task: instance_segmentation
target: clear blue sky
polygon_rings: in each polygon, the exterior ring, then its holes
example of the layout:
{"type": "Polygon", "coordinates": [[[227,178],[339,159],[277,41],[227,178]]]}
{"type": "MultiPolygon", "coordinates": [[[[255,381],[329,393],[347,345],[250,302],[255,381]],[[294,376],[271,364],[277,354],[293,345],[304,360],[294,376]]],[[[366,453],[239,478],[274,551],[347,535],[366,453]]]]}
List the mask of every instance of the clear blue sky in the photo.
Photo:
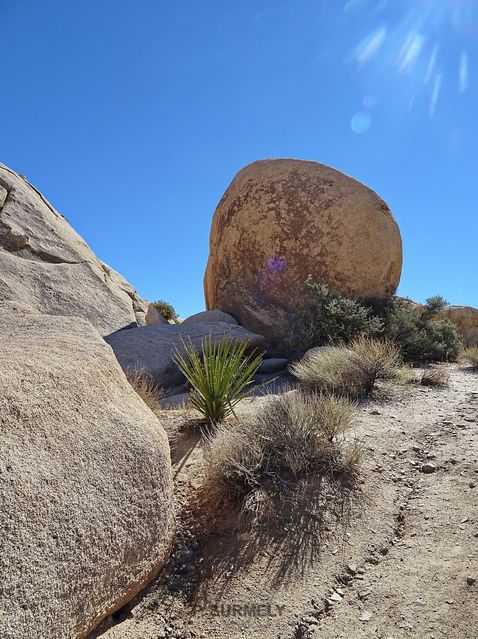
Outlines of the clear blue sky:
{"type": "Polygon", "coordinates": [[[478,0],[78,0],[0,0],[1,43],[0,160],[29,177],[70,221],[102,259],[121,272],[147,299],[167,298],[184,317],[203,308],[202,277],[207,258],[210,222],[215,206],[235,173],[248,162],[267,157],[296,157],[327,163],[367,183],[389,203],[400,225],[404,242],[404,268],[400,292],[418,300],[439,292],[452,303],[478,305],[478,0]]]}

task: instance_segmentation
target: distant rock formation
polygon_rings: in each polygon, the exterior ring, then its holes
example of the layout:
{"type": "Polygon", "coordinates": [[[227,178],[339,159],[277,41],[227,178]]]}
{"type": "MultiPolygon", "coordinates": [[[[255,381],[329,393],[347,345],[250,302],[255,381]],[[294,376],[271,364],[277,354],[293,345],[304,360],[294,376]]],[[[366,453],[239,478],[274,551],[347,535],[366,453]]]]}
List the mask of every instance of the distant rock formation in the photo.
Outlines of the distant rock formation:
{"type": "Polygon", "coordinates": [[[300,300],[300,288],[309,275],[317,282],[324,283],[347,295],[361,297],[385,297],[395,293],[400,280],[402,263],[402,243],[398,225],[384,201],[363,184],[340,172],[315,162],[287,159],[257,161],[239,172],[220,201],[213,218],[210,239],[210,253],[204,281],[207,309],[218,309],[231,314],[245,327],[276,341],[284,337],[290,327],[290,317],[300,300]]]}
{"type": "Polygon", "coordinates": [[[462,336],[466,346],[473,346],[478,345],[478,309],[467,306],[448,306],[437,314],[436,319],[448,319],[455,325],[462,336]]]}
{"type": "Polygon", "coordinates": [[[89,320],[103,336],[128,325],[144,324],[148,305],[139,298],[135,290],[121,275],[99,260],[84,241],[40,193],[22,177],[4,165],[0,163],[0,300],[17,300],[33,306],[43,313],[55,315],[76,315],[89,320]]]}
{"type": "Polygon", "coordinates": [[[127,382],[111,350],[91,325],[83,318],[46,316],[19,302],[0,302],[0,389],[1,452],[0,459],[0,525],[2,580],[0,591],[0,622],[2,639],[82,639],[105,617],[125,604],[158,572],[167,557],[174,528],[171,469],[168,442],[160,423],[127,382]]]}

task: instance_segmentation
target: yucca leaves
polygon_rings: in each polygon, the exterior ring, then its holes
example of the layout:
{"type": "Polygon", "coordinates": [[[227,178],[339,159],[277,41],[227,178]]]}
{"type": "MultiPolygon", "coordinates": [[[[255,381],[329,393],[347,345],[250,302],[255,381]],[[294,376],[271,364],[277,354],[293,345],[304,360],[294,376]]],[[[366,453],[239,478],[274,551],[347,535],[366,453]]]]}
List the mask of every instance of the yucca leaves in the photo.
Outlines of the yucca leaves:
{"type": "Polygon", "coordinates": [[[195,408],[202,413],[209,423],[217,424],[231,414],[235,415],[234,408],[240,400],[249,395],[252,389],[251,384],[261,362],[262,356],[246,356],[247,343],[241,342],[232,343],[227,341],[214,344],[213,339],[209,338],[204,339],[199,354],[192,343],[183,343],[184,355],[176,349],[174,360],[193,388],[190,399],[195,408]]]}

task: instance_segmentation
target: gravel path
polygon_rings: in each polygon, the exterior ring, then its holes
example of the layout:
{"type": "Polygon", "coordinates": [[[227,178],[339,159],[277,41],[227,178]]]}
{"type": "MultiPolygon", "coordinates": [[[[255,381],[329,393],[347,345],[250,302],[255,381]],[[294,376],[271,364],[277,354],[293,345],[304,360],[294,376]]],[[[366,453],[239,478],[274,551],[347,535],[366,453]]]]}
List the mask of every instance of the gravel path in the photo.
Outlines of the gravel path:
{"type": "MultiPolygon", "coordinates": [[[[322,637],[326,639],[400,638],[439,639],[476,639],[478,635],[478,533],[478,376],[450,365],[451,381],[446,389],[416,387],[391,390],[392,397],[377,399],[359,408],[355,434],[363,442],[364,456],[362,475],[363,498],[357,504],[345,530],[322,530],[320,538],[302,539],[297,530],[271,537],[253,554],[245,552],[252,542],[245,535],[217,534],[202,548],[186,548],[171,574],[164,574],[135,606],[116,619],[115,624],[101,636],[105,639],[228,638],[294,639],[304,637],[322,637]],[[182,585],[195,581],[197,563],[211,567],[202,576],[193,599],[182,596],[182,585]]],[[[194,483],[202,454],[198,444],[185,455],[183,449],[176,462],[178,494],[181,500],[194,483]]],[[[169,430],[173,431],[179,417],[170,414],[169,430]]]]}

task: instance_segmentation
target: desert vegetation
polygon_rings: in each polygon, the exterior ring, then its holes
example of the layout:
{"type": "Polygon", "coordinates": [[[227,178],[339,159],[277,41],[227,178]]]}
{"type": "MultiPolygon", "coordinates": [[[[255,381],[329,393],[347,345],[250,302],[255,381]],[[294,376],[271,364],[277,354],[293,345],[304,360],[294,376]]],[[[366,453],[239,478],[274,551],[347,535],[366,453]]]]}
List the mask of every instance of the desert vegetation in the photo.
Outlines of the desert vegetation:
{"type": "Polygon", "coordinates": [[[478,371],[478,346],[474,346],[466,348],[463,352],[462,359],[471,366],[474,370],[478,371]]]}
{"type": "Polygon", "coordinates": [[[178,315],[174,307],[169,303],[163,300],[158,300],[151,303],[159,312],[165,319],[175,321],[178,319],[178,315]]]}
{"type": "Polygon", "coordinates": [[[151,375],[146,372],[139,369],[133,369],[126,372],[126,378],[135,391],[153,412],[159,410],[160,406],[160,401],[164,395],[162,391],[156,383],[151,375]]]}
{"type": "Polygon", "coordinates": [[[357,398],[371,393],[378,379],[390,379],[396,375],[401,362],[401,354],[397,346],[389,340],[381,340],[364,337],[359,337],[347,346],[335,346],[327,347],[302,359],[291,366],[291,372],[299,381],[303,388],[348,397],[357,398]]]}
{"type": "Polygon", "coordinates": [[[209,337],[203,341],[200,354],[191,343],[183,343],[184,352],[176,351],[175,360],[191,387],[190,402],[201,414],[211,426],[219,423],[231,415],[235,415],[235,405],[251,393],[253,380],[262,359],[261,355],[246,355],[247,344],[243,342],[232,343],[225,341],[216,343],[209,337]]]}
{"type": "Polygon", "coordinates": [[[436,315],[447,306],[447,302],[439,295],[429,298],[423,308],[406,299],[396,297],[382,300],[362,300],[349,298],[324,285],[315,283],[309,278],[305,283],[305,302],[298,306],[293,330],[286,343],[291,350],[304,351],[313,347],[341,343],[348,343],[358,337],[383,338],[393,341],[401,350],[404,359],[409,362],[456,361],[463,343],[454,324],[447,320],[437,320],[436,315]]]}
{"type": "Polygon", "coordinates": [[[357,475],[360,456],[357,445],[353,440],[346,444],[345,435],[353,427],[354,405],[344,398],[300,391],[290,391],[268,398],[261,407],[243,416],[239,423],[232,425],[222,424],[208,440],[205,455],[206,465],[204,490],[208,503],[215,513],[232,502],[237,505],[250,522],[261,522],[275,516],[283,515],[281,504],[292,502],[310,481],[325,477],[328,482],[346,482],[350,488],[357,475]]]}
{"type": "Polygon", "coordinates": [[[449,381],[449,374],[445,367],[434,367],[424,370],[421,376],[420,380],[421,386],[443,387],[447,385],[449,381]]]}

